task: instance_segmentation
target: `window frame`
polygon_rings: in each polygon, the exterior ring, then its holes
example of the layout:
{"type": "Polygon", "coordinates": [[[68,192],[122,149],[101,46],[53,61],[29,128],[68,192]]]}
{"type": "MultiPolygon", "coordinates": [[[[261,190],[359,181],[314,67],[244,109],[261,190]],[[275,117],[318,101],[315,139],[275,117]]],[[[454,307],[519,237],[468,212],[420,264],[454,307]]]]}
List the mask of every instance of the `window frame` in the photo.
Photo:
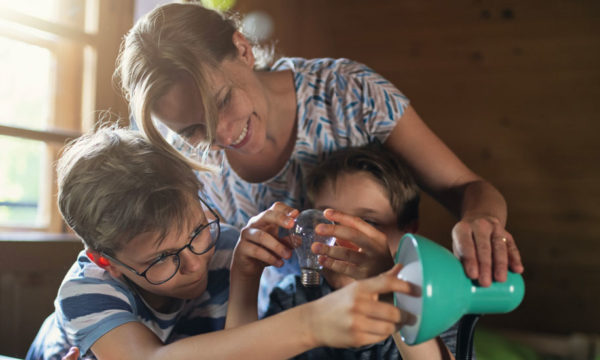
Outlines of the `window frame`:
{"type": "Polygon", "coordinates": [[[56,61],[56,70],[53,86],[54,90],[59,89],[64,94],[77,94],[73,96],[59,96],[56,91],[51,101],[51,116],[45,129],[30,129],[7,124],[0,119],[0,135],[44,142],[46,146],[46,156],[41,177],[39,206],[48,220],[41,226],[10,226],[0,223],[0,233],[30,231],[56,233],[69,232],[59,213],[56,200],[57,187],[54,165],[65,143],[91,129],[100,121],[117,121],[123,125],[128,125],[128,107],[118,90],[113,86],[112,77],[119,48],[123,37],[133,24],[134,14],[134,0],[85,0],[86,9],[74,16],[72,11],[66,11],[70,6],[82,6],[83,0],[56,0],[59,7],[57,12],[62,17],[53,22],[0,6],[0,22],[9,26],[0,26],[0,36],[29,44],[46,48],[54,54],[56,61]],[[70,13],[70,18],[61,15],[70,13]],[[108,112],[110,116],[102,116],[108,112]]]}

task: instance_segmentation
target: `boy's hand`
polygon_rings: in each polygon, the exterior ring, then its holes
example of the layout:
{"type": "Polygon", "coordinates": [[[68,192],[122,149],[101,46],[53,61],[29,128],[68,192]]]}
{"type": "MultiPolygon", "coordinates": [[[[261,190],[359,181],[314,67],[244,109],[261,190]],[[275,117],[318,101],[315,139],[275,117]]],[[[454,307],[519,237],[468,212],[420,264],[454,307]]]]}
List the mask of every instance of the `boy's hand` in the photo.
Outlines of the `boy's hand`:
{"type": "Polygon", "coordinates": [[[77,360],[79,357],[79,349],[76,347],[71,347],[66,355],[61,358],[61,360],[77,360]]]}
{"type": "Polygon", "coordinates": [[[310,303],[306,317],[309,322],[308,326],[315,341],[319,346],[340,347],[356,347],[378,342],[385,339],[392,334],[401,326],[401,322],[415,320],[403,314],[393,305],[379,300],[379,295],[394,292],[414,294],[414,286],[396,277],[403,265],[399,264],[388,271],[375,277],[355,282],[322,298],[310,303]]]}
{"type": "Polygon", "coordinates": [[[452,242],[454,254],[460,259],[467,275],[471,279],[478,280],[480,285],[485,287],[490,286],[493,280],[502,282],[506,281],[508,268],[516,273],[522,273],[524,269],[518,248],[512,236],[496,218],[489,216],[481,216],[463,219],[455,225],[452,231],[452,242]]]}
{"type": "Polygon", "coordinates": [[[232,265],[232,270],[240,274],[250,277],[260,276],[265,266],[271,265],[279,267],[283,265],[283,259],[290,259],[293,250],[277,238],[279,227],[288,229],[292,227],[294,223],[294,218],[298,215],[299,211],[280,202],[276,202],[268,209],[250,219],[247,226],[243,228],[240,235],[240,239],[234,251],[234,265],[232,265]]]}
{"type": "Polygon", "coordinates": [[[323,212],[325,217],[337,224],[332,225],[326,224],[319,224],[315,230],[319,235],[328,236],[334,236],[339,241],[349,242],[357,247],[351,248],[344,246],[329,246],[319,243],[314,243],[311,248],[314,253],[319,255],[319,261],[323,267],[330,269],[341,274],[349,276],[355,279],[362,279],[382,273],[394,265],[393,259],[390,253],[386,235],[376,229],[358,217],[353,216],[329,208],[323,212]]]}

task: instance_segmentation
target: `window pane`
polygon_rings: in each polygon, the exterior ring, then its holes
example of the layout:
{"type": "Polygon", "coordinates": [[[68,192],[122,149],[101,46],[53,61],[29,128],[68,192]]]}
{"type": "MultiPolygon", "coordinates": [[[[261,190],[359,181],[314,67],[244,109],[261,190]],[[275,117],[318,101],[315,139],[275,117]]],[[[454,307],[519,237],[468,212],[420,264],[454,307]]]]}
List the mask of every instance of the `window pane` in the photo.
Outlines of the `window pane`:
{"type": "Polygon", "coordinates": [[[0,0],[0,6],[12,9],[13,10],[21,12],[28,15],[41,18],[45,20],[52,21],[57,21],[57,1],[43,0],[28,0],[24,1],[6,0],[0,0]]]}
{"type": "Polygon", "coordinates": [[[46,147],[42,142],[4,136],[0,136],[0,226],[42,226],[44,221],[40,203],[40,192],[41,179],[46,157],[46,147]]]}
{"type": "Polygon", "coordinates": [[[0,37],[0,89],[0,123],[5,124],[36,129],[45,129],[50,117],[52,93],[51,86],[55,70],[54,57],[51,52],[47,49],[2,37],[0,37]]]}

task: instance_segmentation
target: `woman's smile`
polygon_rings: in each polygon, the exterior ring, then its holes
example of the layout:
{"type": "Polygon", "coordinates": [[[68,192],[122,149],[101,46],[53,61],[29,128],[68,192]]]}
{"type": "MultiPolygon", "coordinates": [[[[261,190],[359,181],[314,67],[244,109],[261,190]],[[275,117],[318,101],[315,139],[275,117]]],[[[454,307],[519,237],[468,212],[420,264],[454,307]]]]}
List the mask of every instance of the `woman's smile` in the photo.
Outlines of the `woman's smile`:
{"type": "Polygon", "coordinates": [[[230,144],[231,147],[236,148],[240,148],[246,144],[250,138],[250,126],[251,116],[247,121],[240,134],[237,139],[230,144]]]}

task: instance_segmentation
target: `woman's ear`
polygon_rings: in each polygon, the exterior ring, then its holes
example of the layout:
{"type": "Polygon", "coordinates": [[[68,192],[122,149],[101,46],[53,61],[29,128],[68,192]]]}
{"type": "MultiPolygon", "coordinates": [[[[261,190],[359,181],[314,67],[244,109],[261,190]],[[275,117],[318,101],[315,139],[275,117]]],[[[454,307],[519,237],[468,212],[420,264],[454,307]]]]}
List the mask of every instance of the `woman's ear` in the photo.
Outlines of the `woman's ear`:
{"type": "Polygon", "coordinates": [[[232,40],[234,45],[237,50],[237,57],[252,68],[254,67],[255,62],[255,58],[252,50],[252,46],[245,36],[238,31],[235,31],[233,35],[232,40]]]}

